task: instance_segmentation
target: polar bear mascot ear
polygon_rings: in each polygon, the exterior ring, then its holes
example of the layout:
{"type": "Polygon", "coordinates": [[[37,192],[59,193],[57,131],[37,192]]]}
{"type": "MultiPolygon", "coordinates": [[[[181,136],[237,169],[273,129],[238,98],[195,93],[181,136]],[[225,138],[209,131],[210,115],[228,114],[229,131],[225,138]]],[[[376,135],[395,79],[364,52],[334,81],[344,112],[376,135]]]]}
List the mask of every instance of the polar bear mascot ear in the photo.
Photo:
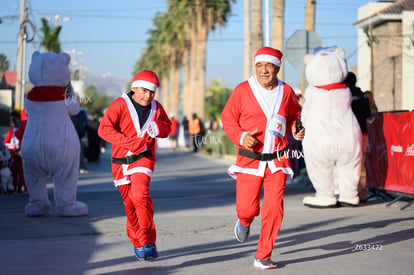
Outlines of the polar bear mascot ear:
{"type": "Polygon", "coordinates": [[[39,51],[35,51],[32,55],[31,63],[29,69],[29,78],[31,82],[34,86],[53,86],[64,87],[71,83],[70,82],[71,76],[69,67],[70,59],[70,55],[66,53],[58,53],[50,52],[40,53],[39,51]]]}
{"type": "Polygon", "coordinates": [[[346,58],[344,49],[336,46],[330,47],[319,47],[315,49],[313,54],[309,54],[304,57],[304,62],[306,65],[305,73],[308,83],[314,86],[320,86],[335,83],[339,83],[343,81],[348,73],[346,58]]]}

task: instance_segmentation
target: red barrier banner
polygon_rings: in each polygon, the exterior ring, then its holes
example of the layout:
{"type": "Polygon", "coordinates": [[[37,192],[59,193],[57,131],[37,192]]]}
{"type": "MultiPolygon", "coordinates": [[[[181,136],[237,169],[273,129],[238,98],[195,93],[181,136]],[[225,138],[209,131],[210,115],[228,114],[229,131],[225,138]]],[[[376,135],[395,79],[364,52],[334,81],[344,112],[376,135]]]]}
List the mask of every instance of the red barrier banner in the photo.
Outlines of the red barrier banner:
{"type": "Polygon", "coordinates": [[[366,163],[367,185],[374,188],[379,189],[384,189],[388,166],[388,162],[386,150],[386,144],[384,135],[383,130],[383,117],[382,113],[375,113],[369,118],[367,120],[368,144],[366,154],[366,163]]]}
{"type": "Polygon", "coordinates": [[[414,111],[409,112],[397,113],[383,113],[383,133],[385,138],[388,163],[388,167],[386,177],[384,188],[385,190],[401,192],[414,195],[414,111]]]}
{"type": "Polygon", "coordinates": [[[367,120],[368,140],[368,146],[366,156],[367,185],[374,188],[404,193],[414,195],[414,112],[389,113],[378,113],[374,114],[367,120]]]}

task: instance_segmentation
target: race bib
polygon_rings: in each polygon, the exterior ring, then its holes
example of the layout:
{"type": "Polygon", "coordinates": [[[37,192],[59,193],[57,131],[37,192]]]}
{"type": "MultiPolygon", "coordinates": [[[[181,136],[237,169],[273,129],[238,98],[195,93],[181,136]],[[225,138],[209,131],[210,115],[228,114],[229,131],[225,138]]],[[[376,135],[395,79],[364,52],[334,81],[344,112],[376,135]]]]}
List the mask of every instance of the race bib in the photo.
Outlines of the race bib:
{"type": "Polygon", "coordinates": [[[280,137],[278,138],[284,139],[286,131],[286,120],[284,117],[277,114],[273,114],[269,123],[269,129],[270,133],[274,135],[280,137]]]}

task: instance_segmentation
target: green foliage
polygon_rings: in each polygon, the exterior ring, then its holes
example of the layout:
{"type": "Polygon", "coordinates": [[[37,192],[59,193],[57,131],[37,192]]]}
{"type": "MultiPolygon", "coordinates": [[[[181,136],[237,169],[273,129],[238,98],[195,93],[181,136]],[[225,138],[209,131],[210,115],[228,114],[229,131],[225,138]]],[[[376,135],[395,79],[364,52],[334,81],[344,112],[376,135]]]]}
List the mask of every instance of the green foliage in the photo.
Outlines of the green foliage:
{"type": "Polygon", "coordinates": [[[61,52],[61,48],[59,40],[59,35],[62,27],[60,26],[54,27],[50,27],[48,22],[47,19],[43,18],[40,20],[42,21],[42,25],[41,30],[43,34],[43,40],[42,38],[41,44],[47,52],[54,52],[59,53],[61,52]]]}
{"type": "Polygon", "coordinates": [[[223,87],[222,84],[222,80],[210,80],[210,85],[206,88],[205,97],[205,117],[209,117],[213,115],[218,118],[221,117],[221,113],[229,97],[232,92],[232,89],[223,87]]]}
{"type": "Polygon", "coordinates": [[[0,54],[0,73],[3,73],[9,69],[9,65],[10,65],[9,61],[8,61],[6,56],[4,54],[0,54]]]}
{"type": "Polygon", "coordinates": [[[205,149],[209,154],[217,156],[229,155],[233,155],[233,156],[237,155],[237,149],[235,145],[227,136],[224,131],[220,129],[221,130],[215,131],[213,131],[209,132],[205,138],[205,143],[204,145],[205,149]]]}
{"type": "Polygon", "coordinates": [[[81,99],[81,103],[84,103],[89,115],[92,117],[101,117],[104,113],[106,109],[114,100],[114,98],[104,95],[100,94],[96,87],[94,86],[88,86],[85,91],[85,100],[81,99]]]}

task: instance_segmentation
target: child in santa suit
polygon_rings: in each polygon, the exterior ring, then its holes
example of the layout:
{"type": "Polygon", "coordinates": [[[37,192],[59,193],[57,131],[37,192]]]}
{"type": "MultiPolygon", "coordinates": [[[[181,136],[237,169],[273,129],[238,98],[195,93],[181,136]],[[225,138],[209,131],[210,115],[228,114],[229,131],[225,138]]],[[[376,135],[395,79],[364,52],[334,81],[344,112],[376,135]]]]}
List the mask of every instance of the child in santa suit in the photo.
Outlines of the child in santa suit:
{"type": "Polygon", "coordinates": [[[153,218],[154,210],[149,188],[150,180],[154,170],[156,150],[156,137],[167,138],[171,129],[171,123],[161,104],[153,98],[160,84],[157,75],[151,71],[143,70],[135,76],[131,85],[131,91],[122,95],[109,106],[103,117],[98,130],[100,137],[112,144],[112,170],[115,186],[119,189],[124,204],[127,217],[127,234],[134,246],[134,251],[138,259],[151,260],[158,257],[156,246],[156,231],[153,218]]]}

